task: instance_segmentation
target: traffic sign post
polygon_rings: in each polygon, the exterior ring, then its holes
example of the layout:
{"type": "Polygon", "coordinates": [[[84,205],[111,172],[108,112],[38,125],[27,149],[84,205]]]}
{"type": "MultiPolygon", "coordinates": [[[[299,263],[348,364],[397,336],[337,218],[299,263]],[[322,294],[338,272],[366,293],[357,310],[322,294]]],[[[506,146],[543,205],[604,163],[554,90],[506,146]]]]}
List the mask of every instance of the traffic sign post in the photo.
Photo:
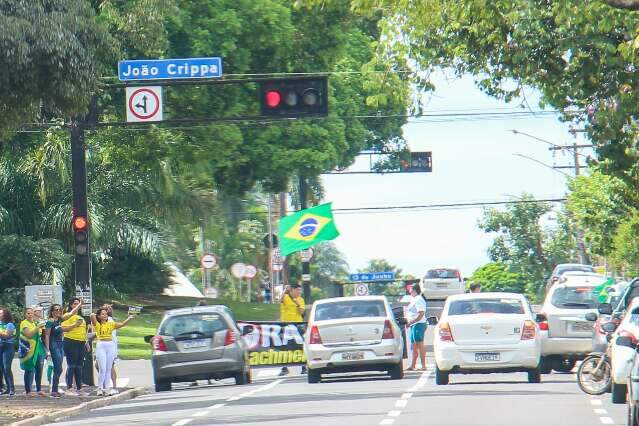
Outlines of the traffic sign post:
{"type": "Polygon", "coordinates": [[[255,266],[251,265],[246,265],[245,271],[244,278],[248,279],[248,301],[250,304],[251,300],[251,288],[252,280],[257,274],[257,269],[255,266]]]}
{"type": "Polygon", "coordinates": [[[162,121],[163,117],[162,94],[162,86],[146,86],[144,87],[126,87],[126,100],[127,122],[153,122],[162,121]]]}
{"type": "Polygon", "coordinates": [[[369,295],[369,289],[368,284],[362,283],[363,284],[358,284],[355,289],[355,294],[358,296],[365,296],[369,295]]]}
{"type": "Polygon", "coordinates": [[[222,59],[219,57],[207,57],[203,58],[194,58],[151,60],[126,60],[118,62],[118,76],[120,81],[150,80],[218,78],[222,76],[222,59]]]}
{"type": "Polygon", "coordinates": [[[231,267],[231,272],[233,276],[239,280],[238,295],[241,301],[242,282],[242,278],[244,277],[246,270],[247,265],[243,263],[239,262],[234,264],[231,267]]]}
{"type": "Polygon", "coordinates": [[[207,269],[213,269],[217,265],[217,261],[216,256],[210,253],[206,253],[202,256],[201,260],[201,264],[202,268],[207,269]]]}

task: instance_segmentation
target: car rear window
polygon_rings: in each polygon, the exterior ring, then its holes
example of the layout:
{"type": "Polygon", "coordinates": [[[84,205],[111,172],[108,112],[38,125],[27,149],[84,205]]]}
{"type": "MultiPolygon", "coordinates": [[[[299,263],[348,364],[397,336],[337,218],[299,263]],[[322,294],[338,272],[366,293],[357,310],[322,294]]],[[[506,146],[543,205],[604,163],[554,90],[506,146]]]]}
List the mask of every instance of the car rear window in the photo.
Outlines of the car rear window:
{"type": "Polygon", "coordinates": [[[326,303],[317,305],[314,319],[317,321],[342,319],[360,317],[386,317],[386,312],[385,303],[380,300],[364,300],[360,301],[345,301],[326,303]]]}
{"type": "Polygon", "coordinates": [[[458,271],[454,269],[431,269],[426,274],[426,279],[438,279],[436,278],[445,279],[457,279],[459,276],[458,271]]]}
{"type": "Polygon", "coordinates": [[[588,265],[572,265],[574,266],[559,267],[556,272],[556,275],[561,275],[566,272],[573,272],[571,271],[580,272],[594,272],[594,268],[592,266],[588,265]]]}
{"type": "Polygon", "coordinates": [[[599,294],[595,291],[593,286],[567,286],[563,287],[556,287],[551,297],[551,304],[558,308],[567,309],[589,309],[596,308],[599,303],[599,294]]]}
{"type": "Polygon", "coordinates": [[[524,314],[525,312],[522,302],[518,299],[506,298],[481,298],[483,299],[467,300],[460,300],[451,302],[448,312],[448,316],[461,315],[468,315],[488,313],[507,314],[524,314]]]}
{"type": "Polygon", "coordinates": [[[212,337],[217,332],[228,328],[225,320],[221,314],[217,313],[190,313],[192,314],[178,315],[170,317],[162,324],[159,334],[165,336],[169,336],[177,338],[194,334],[203,337],[212,337]]]}

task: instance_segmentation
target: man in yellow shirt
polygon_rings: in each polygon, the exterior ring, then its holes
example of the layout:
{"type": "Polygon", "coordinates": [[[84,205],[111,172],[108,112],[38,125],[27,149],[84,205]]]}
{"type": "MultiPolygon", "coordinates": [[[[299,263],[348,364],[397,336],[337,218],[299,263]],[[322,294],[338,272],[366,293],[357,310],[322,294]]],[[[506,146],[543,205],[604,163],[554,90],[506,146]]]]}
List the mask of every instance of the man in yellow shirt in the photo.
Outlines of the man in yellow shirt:
{"type": "MultiPolygon", "coordinates": [[[[302,297],[302,290],[300,285],[293,284],[285,291],[281,299],[280,310],[281,321],[286,322],[304,322],[303,316],[305,311],[305,303],[302,297]]],[[[284,366],[279,375],[282,376],[289,374],[288,367],[284,366]]],[[[306,374],[306,366],[302,366],[302,374],[306,374]]]]}

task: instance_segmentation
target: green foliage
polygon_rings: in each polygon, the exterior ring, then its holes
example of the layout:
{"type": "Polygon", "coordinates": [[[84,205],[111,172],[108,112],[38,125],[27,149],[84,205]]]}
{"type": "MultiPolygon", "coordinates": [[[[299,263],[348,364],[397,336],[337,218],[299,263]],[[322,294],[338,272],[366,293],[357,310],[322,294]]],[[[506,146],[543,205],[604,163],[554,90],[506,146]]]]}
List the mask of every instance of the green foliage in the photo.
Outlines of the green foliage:
{"type": "Polygon", "coordinates": [[[482,266],[475,270],[470,281],[481,284],[482,291],[488,292],[493,291],[513,292],[518,293],[524,293],[525,289],[525,282],[521,274],[509,271],[507,264],[497,262],[493,262],[482,266]]]}
{"type": "MultiPolygon", "coordinates": [[[[402,279],[402,270],[385,259],[371,259],[365,268],[358,270],[359,273],[372,272],[395,272],[396,279],[402,279]]],[[[369,283],[369,294],[374,295],[379,295],[396,296],[404,294],[404,289],[402,283],[398,282],[394,282],[390,283],[369,283]]]]}
{"type": "Polygon", "coordinates": [[[639,213],[635,210],[624,223],[620,224],[614,239],[615,250],[611,257],[614,265],[621,274],[628,277],[635,277],[639,275],[639,246],[636,241],[639,241],[639,213]]]}

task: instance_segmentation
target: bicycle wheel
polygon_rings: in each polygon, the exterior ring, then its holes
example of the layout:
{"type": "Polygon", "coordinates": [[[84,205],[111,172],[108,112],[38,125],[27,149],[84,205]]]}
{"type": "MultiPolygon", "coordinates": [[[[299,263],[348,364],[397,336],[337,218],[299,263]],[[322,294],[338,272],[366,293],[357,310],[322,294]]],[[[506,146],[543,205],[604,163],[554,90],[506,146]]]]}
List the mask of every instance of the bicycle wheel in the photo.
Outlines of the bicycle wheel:
{"type": "Polygon", "coordinates": [[[605,359],[599,368],[597,368],[603,355],[590,355],[583,360],[577,371],[577,381],[578,385],[583,392],[592,395],[600,395],[608,391],[611,386],[611,370],[610,363],[605,359]]]}

